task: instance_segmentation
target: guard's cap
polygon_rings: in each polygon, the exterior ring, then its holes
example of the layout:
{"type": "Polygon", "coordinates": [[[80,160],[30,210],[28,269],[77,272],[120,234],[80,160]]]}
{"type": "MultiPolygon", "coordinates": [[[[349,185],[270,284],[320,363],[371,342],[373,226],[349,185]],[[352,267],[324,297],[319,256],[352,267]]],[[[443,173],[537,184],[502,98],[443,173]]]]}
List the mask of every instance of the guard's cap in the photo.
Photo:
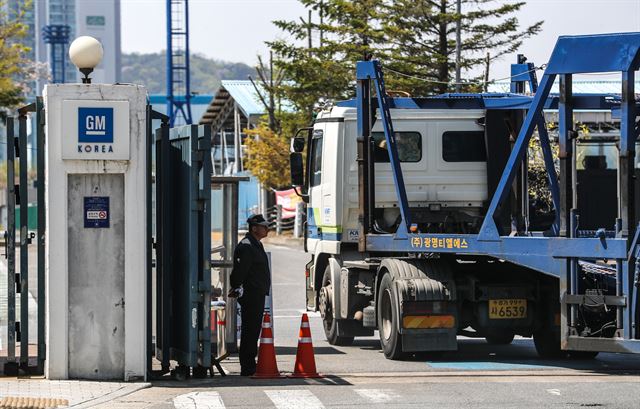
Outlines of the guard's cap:
{"type": "Polygon", "coordinates": [[[262,214],[251,215],[247,220],[248,225],[259,225],[267,227],[269,227],[269,222],[264,218],[262,214]]]}

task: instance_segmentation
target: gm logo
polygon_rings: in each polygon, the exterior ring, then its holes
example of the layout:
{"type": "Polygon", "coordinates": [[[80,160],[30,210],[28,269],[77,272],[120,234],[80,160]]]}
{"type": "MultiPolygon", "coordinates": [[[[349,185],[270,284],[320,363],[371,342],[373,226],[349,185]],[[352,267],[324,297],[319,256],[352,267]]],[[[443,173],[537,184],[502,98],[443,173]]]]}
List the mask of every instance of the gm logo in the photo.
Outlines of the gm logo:
{"type": "Polygon", "coordinates": [[[78,143],[113,143],[113,108],[86,108],[78,107],[78,143]]]}

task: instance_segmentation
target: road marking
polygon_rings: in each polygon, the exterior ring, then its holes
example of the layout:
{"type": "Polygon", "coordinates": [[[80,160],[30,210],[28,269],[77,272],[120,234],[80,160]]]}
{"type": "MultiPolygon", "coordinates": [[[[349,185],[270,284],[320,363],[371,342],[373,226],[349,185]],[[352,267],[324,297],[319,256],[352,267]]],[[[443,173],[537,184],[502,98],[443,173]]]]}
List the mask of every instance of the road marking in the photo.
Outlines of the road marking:
{"type": "Polygon", "coordinates": [[[550,394],[558,396],[562,395],[559,389],[547,389],[546,391],[550,394]]]}
{"type": "Polygon", "coordinates": [[[214,391],[209,391],[205,392],[193,392],[175,397],[173,400],[173,404],[176,409],[224,409],[225,406],[219,393],[214,391]]]}
{"type": "Polygon", "coordinates": [[[471,361],[443,362],[427,361],[427,365],[432,368],[437,369],[449,369],[477,371],[480,370],[522,370],[527,369],[527,370],[560,369],[561,367],[553,365],[524,364],[518,363],[491,362],[471,361]]]}
{"type": "Polygon", "coordinates": [[[266,390],[264,391],[278,409],[295,409],[299,408],[312,409],[323,409],[324,407],[320,401],[311,391],[302,389],[297,390],[266,390]]]}
{"type": "Polygon", "coordinates": [[[395,391],[387,389],[354,389],[355,392],[362,397],[373,403],[384,403],[399,399],[400,395],[395,392],[395,391]]]}

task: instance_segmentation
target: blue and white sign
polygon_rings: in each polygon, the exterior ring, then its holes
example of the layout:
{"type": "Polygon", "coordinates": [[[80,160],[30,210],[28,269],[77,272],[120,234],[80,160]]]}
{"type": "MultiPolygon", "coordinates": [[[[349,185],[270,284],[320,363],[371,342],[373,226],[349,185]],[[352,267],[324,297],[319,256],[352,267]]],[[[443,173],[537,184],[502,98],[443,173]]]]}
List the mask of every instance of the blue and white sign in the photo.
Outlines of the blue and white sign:
{"type": "Polygon", "coordinates": [[[113,134],[113,108],[94,108],[80,107],[78,110],[78,143],[107,143],[112,144],[114,139],[113,134]]]}
{"type": "Polygon", "coordinates": [[[129,115],[129,101],[91,101],[69,100],[63,102],[63,115],[62,130],[63,134],[62,159],[99,160],[129,160],[129,134],[130,130],[129,115]]]}
{"type": "Polygon", "coordinates": [[[84,228],[108,228],[111,226],[109,222],[110,218],[109,197],[99,197],[94,196],[90,197],[84,197],[84,228]]]}

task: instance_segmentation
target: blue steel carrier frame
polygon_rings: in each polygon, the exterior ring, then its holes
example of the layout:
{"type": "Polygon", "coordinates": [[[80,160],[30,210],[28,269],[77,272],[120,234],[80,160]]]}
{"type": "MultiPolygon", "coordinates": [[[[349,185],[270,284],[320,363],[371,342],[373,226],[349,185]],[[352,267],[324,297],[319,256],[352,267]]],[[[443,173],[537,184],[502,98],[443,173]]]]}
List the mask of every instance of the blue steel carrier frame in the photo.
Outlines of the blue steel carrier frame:
{"type": "MultiPolygon", "coordinates": [[[[472,107],[491,109],[527,109],[526,117],[511,152],[478,234],[426,234],[418,232],[412,221],[389,108],[446,107],[448,98],[464,99],[465,95],[444,95],[422,103],[407,99],[394,99],[387,96],[381,66],[377,60],[357,62],[358,159],[360,163],[360,199],[361,205],[359,250],[370,253],[452,253],[494,257],[556,277],[560,280],[561,318],[561,343],[563,349],[640,353],[640,332],[636,326],[640,268],[638,239],[640,232],[634,212],[635,197],[633,180],[635,145],[638,134],[634,88],[634,76],[640,65],[640,33],[559,37],[547,67],[538,87],[532,64],[516,64],[512,66],[513,84],[529,81],[534,98],[521,95],[508,95],[504,98],[491,98],[490,94],[468,95],[465,103],[472,107]],[[594,237],[580,237],[577,228],[577,211],[573,196],[577,187],[571,171],[575,159],[572,140],[577,135],[572,129],[574,108],[601,109],[605,99],[594,96],[572,96],[572,73],[622,72],[621,99],[618,99],[621,120],[619,148],[618,187],[618,214],[615,237],[609,237],[603,229],[594,237]],[[496,223],[498,208],[505,202],[525,157],[529,141],[537,126],[555,209],[555,220],[551,236],[528,232],[525,236],[501,235],[496,223]],[[599,297],[601,302],[617,309],[617,330],[614,338],[582,337],[576,332],[577,306],[585,299],[578,291],[579,259],[593,261],[604,260],[615,261],[616,294],[599,297]],[[366,147],[370,141],[376,106],[380,111],[379,115],[384,131],[402,220],[395,234],[372,233],[371,221],[375,190],[370,176],[374,168],[366,147]],[[560,175],[556,174],[542,110],[555,104],[559,112],[560,175]],[[557,75],[560,80],[560,97],[555,98],[548,96],[557,75]]],[[[521,91],[512,86],[512,92],[521,91]]]]}

